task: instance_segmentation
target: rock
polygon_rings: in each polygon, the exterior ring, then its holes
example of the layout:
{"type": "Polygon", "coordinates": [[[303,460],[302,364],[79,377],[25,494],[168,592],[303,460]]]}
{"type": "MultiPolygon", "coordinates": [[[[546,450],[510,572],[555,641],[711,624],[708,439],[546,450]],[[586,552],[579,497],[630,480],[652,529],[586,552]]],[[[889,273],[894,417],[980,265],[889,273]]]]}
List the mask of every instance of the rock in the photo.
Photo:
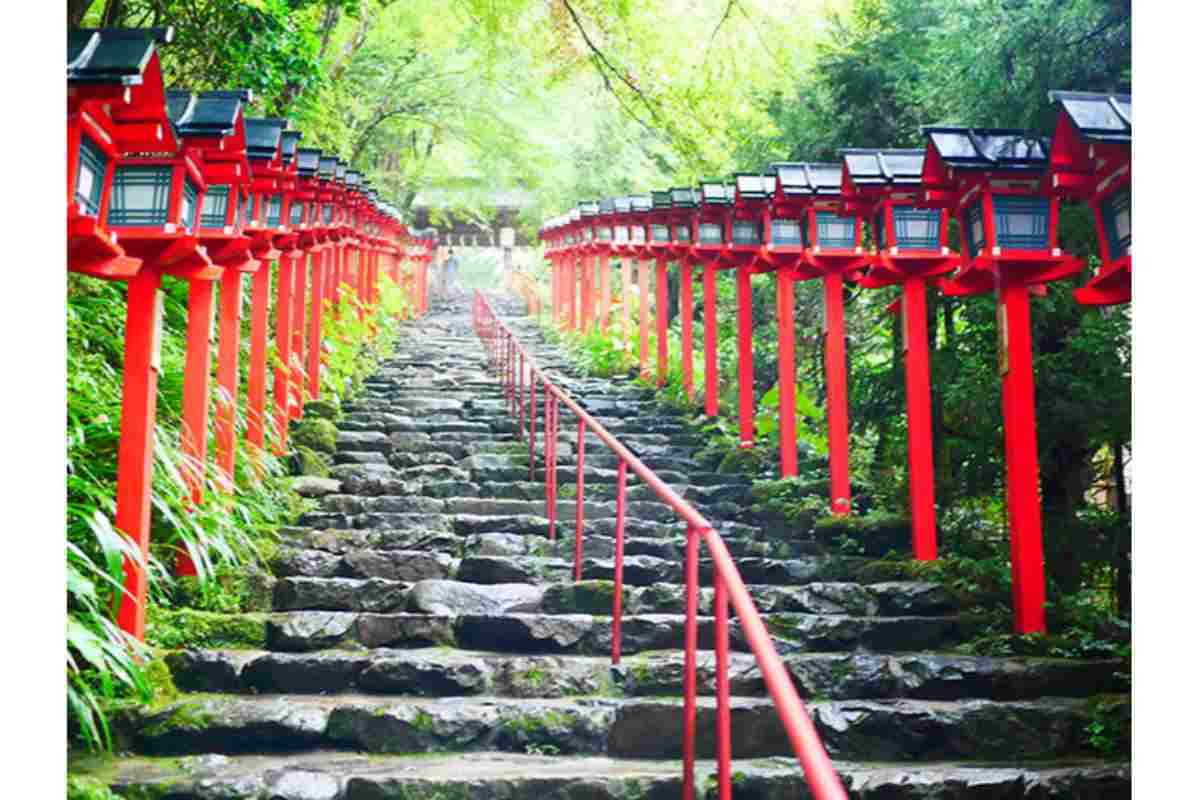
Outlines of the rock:
{"type": "Polygon", "coordinates": [[[311,400],[304,405],[304,411],[303,415],[306,419],[315,417],[335,422],[342,416],[341,408],[337,403],[331,400],[311,400]]]}
{"type": "Polygon", "coordinates": [[[358,579],[348,578],[318,578],[303,576],[293,576],[281,580],[275,585],[274,600],[275,608],[282,611],[295,610],[316,610],[386,612],[402,610],[406,605],[410,584],[379,578],[358,579]]]}
{"type": "Polygon", "coordinates": [[[283,577],[294,576],[317,577],[332,577],[338,574],[341,567],[342,556],[335,554],[317,550],[282,547],[278,552],[272,565],[276,575],[283,577]]]}
{"type": "Polygon", "coordinates": [[[268,647],[273,650],[288,651],[305,651],[337,646],[352,638],[356,615],[351,613],[318,611],[299,611],[273,615],[268,619],[267,630],[268,647]]]}
{"type": "Polygon", "coordinates": [[[334,651],[319,653],[270,653],[256,658],[244,666],[241,676],[243,684],[249,689],[264,693],[324,693],[347,690],[354,686],[358,676],[370,661],[365,655],[334,651]]]}
{"type": "Polygon", "coordinates": [[[339,800],[343,797],[341,782],[338,777],[321,771],[289,769],[280,773],[271,774],[266,781],[266,790],[271,800],[339,800]]]}
{"type": "Polygon", "coordinates": [[[542,600],[544,588],[524,583],[503,583],[484,586],[478,584],[447,580],[424,580],[413,584],[408,596],[408,607],[410,611],[442,615],[496,615],[537,611],[542,600]]]}
{"type": "Polygon", "coordinates": [[[407,513],[438,514],[444,510],[445,502],[438,499],[416,495],[387,495],[367,498],[363,501],[364,511],[376,513],[407,513]]]}
{"type": "Polygon", "coordinates": [[[493,556],[542,555],[547,554],[549,543],[535,538],[516,534],[498,533],[475,534],[466,538],[463,547],[465,553],[474,556],[493,556]]]}
{"type": "Polygon", "coordinates": [[[315,417],[302,419],[289,434],[294,445],[303,446],[320,453],[333,454],[337,451],[339,435],[336,425],[328,419],[315,417]]]}
{"type": "Polygon", "coordinates": [[[375,451],[362,451],[338,450],[334,457],[335,463],[339,464],[370,465],[382,467],[388,466],[388,459],[383,453],[375,451]]]}
{"type": "MultiPolygon", "coordinates": [[[[540,611],[550,614],[579,614],[608,615],[612,613],[615,590],[614,582],[606,580],[587,580],[577,583],[557,583],[548,585],[542,598],[540,611]]],[[[625,587],[622,599],[623,606],[627,612],[631,612],[630,589],[625,587]]]]}
{"type": "Polygon", "coordinates": [[[459,580],[482,584],[513,583],[536,583],[567,578],[571,571],[571,566],[561,559],[526,556],[469,556],[461,559],[456,576],[459,580]]]}
{"type": "Polygon", "coordinates": [[[898,581],[870,584],[864,587],[875,599],[878,604],[881,614],[894,615],[931,615],[952,613],[956,607],[952,597],[941,585],[929,582],[898,581]]]}
{"type": "Polygon", "coordinates": [[[447,616],[401,613],[387,614],[360,614],[356,623],[354,635],[359,643],[368,648],[383,647],[414,647],[434,645],[456,646],[453,619],[447,616]]]}
{"type": "MultiPolygon", "coordinates": [[[[625,556],[623,563],[623,579],[625,584],[632,586],[643,586],[655,583],[678,583],[682,581],[683,565],[679,562],[672,562],[650,556],[625,556]]],[[[613,560],[587,559],[582,563],[582,575],[584,579],[611,580],[614,575],[614,564],[613,560]]]]}
{"type": "Polygon", "coordinates": [[[269,740],[279,750],[315,746],[324,736],[329,717],[328,710],[314,706],[296,706],[285,698],[239,698],[226,696],[200,700],[187,700],[171,704],[161,710],[143,712],[139,719],[135,737],[144,752],[157,755],[203,752],[236,752],[257,747],[262,740],[269,740]]]}
{"type": "Polygon", "coordinates": [[[463,647],[504,652],[543,653],[566,652],[577,648],[592,631],[595,624],[591,616],[575,615],[508,614],[504,615],[464,615],[459,617],[456,627],[456,635],[463,647]]]}
{"type": "Polygon", "coordinates": [[[388,453],[392,446],[388,436],[378,431],[369,431],[355,432],[341,431],[336,438],[336,446],[339,451],[360,453],[365,452],[374,452],[382,454],[388,453]]]}
{"type": "Polygon", "coordinates": [[[294,457],[291,465],[293,474],[301,476],[326,477],[331,473],[332,460],[328,455],[320,453],[310,448],[300,445],[293,445],[294,457]]]}
{"type": "Polygon", "coordinates": [[[490,687],[493,670],[483,659],[452,654],[412,652],[374,658],[359,678],[360,686],[369,692],[396,693],[415,696],[463,696],[486,693],[490,687]]]}
{"type": "Polygon", "coordinates": [[[341,482],[335,479],[312,476],[301,476],[293,481],[292,490],[303,497],[314,498],[336,493],[341,490],[341,482]]]}
{"type": "Polygon", "coordinates": [[[169,653],[164,658],[177,688],[183,691],[198,692],[222,692],[235,693],[241,691],[241,671],[246,664],[258,655],[253,652],[241,652],[202,650],[182,650],[169,653]]]}

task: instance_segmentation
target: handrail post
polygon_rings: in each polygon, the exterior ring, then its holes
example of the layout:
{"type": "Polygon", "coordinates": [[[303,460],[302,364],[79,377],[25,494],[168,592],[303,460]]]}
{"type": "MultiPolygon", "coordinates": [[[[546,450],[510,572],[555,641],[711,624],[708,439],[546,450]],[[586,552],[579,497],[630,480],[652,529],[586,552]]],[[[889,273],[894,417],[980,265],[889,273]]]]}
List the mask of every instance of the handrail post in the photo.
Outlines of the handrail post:
{"type": "Polygon", "coordinates": [[[710,417],[716,417],[719,409],[718,400],[718,380],[716,298],[716,277],[717,267],[713,262],[705,263],[703,278],[704,311],[705,391],[705,414],[710,417]]]}
{"type": "Polygon", "coordinates": [[[691,262],[686,256],[680,259],[680,282],[681,354],[682,375],[685,392],[690,403],[693,397],[693,372],[694,368],[693,345],[693,274],[691,262]]]}
{"type": "Polygon", "coordinates": [[[529,480],[534,481],[537,432],[537,385],[531,363],[530,378],[529,415],[529,480]]]}
{"type": "Polygon", "coordinates": [[[578,435],[576,469],[576,523],[574,569],[574,578],[577,582],[581,580],[582,550],[584,515],[584,491],[585,423],[583,418],[579,416],[578,425],[578,435]]]}
{"type": "MultiPolygon", "coordinates": [[[[558,471],[557,457],[559,410],[559,403],[556,396],[550,404],[549,421],[550,426],[549,443],[550,450],[549,471],[550,487],[548,501],[549,538],[553,543],[556,539],[557,501],[558,471]]],[[[551,394],[547,387],[547,396],[549,401],[551,394]]]]}
{"type": "Polygon", "coordinates": [[[668,333],[669,315],[669,296],[668,263],[665,256],[659,256],[656,260],[655,290],[656,294],[655,306],[656,340],[657,361],[656,366],[656,386],[660,388],[666,385],[668,363],[669,341],[668,333]]]}
{"type": "Polygon", "coordinates": [[[517,372],[518,384],[517,397],[516,397],[518,408],[517,419],[518,423],[517,428],[517,434],[519,442],[525,435],[525,380],[524,365],[525,359],[523,351],[517,350],[517,360],[515,366],[517,372]]]}
{"type": "Polygon", "coordinates": [[[683,736],[683,800],[693,800],[695,787],[695,772],[696,682],[698,635],[698,584],[699,580],[698,557],[699,531],[693,526],[689,525],[687,533],[685,572],[685,644],[683,736]]]}
{"type": "Polygon", "coordinates": [[[289,414],[289,389],[290,385],[292,296],[294,281],[294,259],[291,251],[283,253],[279,260],[275,309],[276,315],[276,365],[273,398],[275,406],[275,423],[277,427],[277,435],[275,445],[275,453],[281,456],[286,452],[289,414]]]}
{"type": "Polygon", "coordinates": [[[614,569],[614,593],[612,615],[612,665],[619,665],[621,653],[621,625],[623,598],[623,577],[624,537],[626,506],[627,463],[623,459],[618,462],[616,497],[616,515],[614,569]]]}
{"type": "Polygon", "coordinates": [[[716,723],[718,792],[717,800],[731,800],[731,724],[729,658],[728,596],[723,578],[718,574],[714,574],[714,601],[715,668],[717,703],[717,719],[716,723]]]}

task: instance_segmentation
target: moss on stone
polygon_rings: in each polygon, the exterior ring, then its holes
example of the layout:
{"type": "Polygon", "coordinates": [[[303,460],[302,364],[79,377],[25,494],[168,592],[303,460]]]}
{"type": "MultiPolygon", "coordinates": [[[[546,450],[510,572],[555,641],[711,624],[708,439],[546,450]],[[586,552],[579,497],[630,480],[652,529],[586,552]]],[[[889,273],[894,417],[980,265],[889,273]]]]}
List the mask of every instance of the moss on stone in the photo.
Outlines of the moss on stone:
{"type": "Polygon", "coordinates": [[[179,693],[174,683],[172,673],[164,658],[157,657],[145,663],[144,672],[147,682],[153,693],[154,702],[171,702],[178,698],[179,693]]]}
{"type": "Polygon", "coordinates": [[[329,477],[331,473],[332,463],[328,456],[303,445],[296,445],[294,449],[294,472],[298,475],[318,477],[329,477]]]}
{"type": "Polygon", "coordinates": [[[316,417],[303,419],[291,433],[292,441],[298,446],[306,447],[316,451],[332,455],[336,450],[337,428],[335,424],[327,419],[316,417]]]}
{"type": "Polygon", "coordinates": [[[146,639],[149,644],[166,649],[205,648],[262,649],[266,644],[266,615],[259,613],[225,614],[200,611],[189,609],[166,609],[150,605],[147,618],[146,639]]]}
{"type": "MultiPolygon", "coordinates": [[[[586,580],[571,584],[557,583],[550,586],[543,597],[543,607],[550,613],[571,613],[607,615],[612,611],[615,588],[614,582],[607,580],[586,580]]],[[[623,603],[627,605],[629,598],[629,591],[626,587],[623,592],[623,603]]]]}
{"type": "Polygon", "coordinates": [[[916,562],[904,560],[880,560],[868,563],[859,568],[854,576],[857,581],[865,584],[897,581],[906,581],[916,579],[919,568],[916,562]]]}
{"type": "Polygon", "coordinates": [[[716,472],[720,474],[738,474],[755,475],[761,472],[766,463],[764,453],[756,448],[738,448],[727,453],[721,460],[717,467],[716,472]]]}
{"type": "Polygon", "coordinates": [[[139,736],[154,738],[182,731],[189,732],[202,731],[214,725],[215,717],[205,709],[203,700],[190,700],[177,703],[156,714],[153,721],[140,728],[139,736]]]}
{"type": "Polygon", "coordinates": [[[342,418],[342,412],[339,404],[331,400],[313,400],[304,405],[304,418],[318,418],[335,422],[342,418]]]}
{"type": "Polygon", "coordinates": [[[72,776],[68,775],[66,800],[122,800],[122,798],[111,791],[106,783],[96,778],[84,776],[72,776]]]}
{"type": "Polygon", "coordinates": [[[906,516],[883,512],[875,512],[861,516],[849,515],[827,516],[817,519],[813,526],[813,536],[821,543],[846,549],[848,545],[854,545],[862,554],[878,557],[890,552],[911,553],[911,520],[906,516]]]}

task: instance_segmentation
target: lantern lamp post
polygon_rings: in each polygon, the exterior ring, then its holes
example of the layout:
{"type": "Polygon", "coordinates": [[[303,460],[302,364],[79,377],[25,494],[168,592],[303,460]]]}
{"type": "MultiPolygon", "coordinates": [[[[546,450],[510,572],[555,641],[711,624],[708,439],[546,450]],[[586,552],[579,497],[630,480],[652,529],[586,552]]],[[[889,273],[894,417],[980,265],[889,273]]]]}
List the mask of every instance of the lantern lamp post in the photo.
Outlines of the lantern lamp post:
{"type": "Polygon", "coordinates": [[[899,306],[905,362],[909,464],[909,491],[914,555],[919,561],[937,558],[935,495],[930,398],[930,374],[926,304],[926,284],[941,278],[959,266],[959,256],[948,247],[949,215],[944,209],[918,207],[924,158],[923,150],[889,150],[845,149],[843,155],[842,197],[844,210],[870,221],[874,246],[866,274],[858,280],[860,285],[871,288],[900,285],[901,291],[899,306]]]}
{"type": "Polygon", "coordinates": [[[595,222],[593,248],[598,268],[599,292],[599,325],[602,332],[607,330],[611,307],[611,291],[610,284],[611,260],[614,250],[614,219],[616,212],[615,199],[606,197],[598,202],[598,214],[595,222]]]}
{"type": "Polygon", "coordinates": [[[628,248],[635,258],[637,269],[639,321],[638,373],[644,379],[649,377],[649,271],[647,264],[652,255],[651,244],[650,217],[652,206],[652,197],[648,195],[635,195],[630,197],[630,239],[628,248]]]}
{"type": "Polygon", "coordinates": [[[213,277],[212,263],[193,233],[203,179],[194,159],[183,153],[168,114],[157,46],[171,41],[171,29],[69,31],[68,36],[67,71],[68,97],[68,268],[102,278],[128,280],[122,402],[117,472],[116,526],[140,552],[138,558],[124,557],[125,584],[118,613],[118,627],[140,640],[144,637],[152,465],[162,306],[160,287],[163,273],[185,278],[213,277]]]}
{"type": "MultiPolygon", "coordinates": [[[[218,476],[230,491],[233,485],[242,279],[243,274],[256,272],[260,263],[250,255],[251,240],[244,233],[244,209],[249,198],[250,169],[247,158],[243,105],[252,99],[250,91],[219,91],[199,93],[173,90],[167,94],[167,109],[185,152],[199,166],[205,188],[199,199],[198,235],[219,273],[221,300],[218,379],[222,392],[216,418],[218,476]]],[[[194,504],[201,504],[206,467],[211,365],[210,333],[213,322],[213,281],[198,277],[189,282],[188,316],[183,397],[182,451],[190,458],[183,472],[194,504]]],[[[187,551],[177,552],[176,569],[180,575],[197,575],[196,567],[187,551]]]]}
{"type": "Polygon", "coordinates": [[[599,212],[598,201],[585,200],[579,202],[577,206],[580,216],[578,229],[582,235],[578,246],[580,275],[579,286],[579,294],[580,312],[578,320],[580,333],[590,333],[596,309],[595,292],[596,218],[599,212]]]}
{"type": "Polygon", "coordinates": [[[689,401],[693,398],[694,384],[694,302],[693,297],[694,275],[694,263],[691,255],[692,237],[692,216],[698,203],[698,196],[692,187],[673,187],[670,192],[672,210],[669,219],[671,234],[670,250],[679,265],[680,277],[681,360],[683,385],[689,401]]]}
{"type": "Polygon", "coordinates": [[[831,496],[831,509],[834,514],[848,514],[852,508],[849,472],[849,430],[843,300],[843,280],[846,275],[854,275],[866,265],[866,256],[861,243],[862,220],[854,216],[846,217],[841,208],[841,165],[824,163],[778,163],[772,165],[776,178],[772,231],[791,241],[792,220],[800,222],[801,257],[789,266],[788,273],[795,280],[822,279],[824,291],[823,319],[831,496]]]}
{"type": "Polygon", "coordinates": [[[655,269],[655,301],[654,305],[656,338],[656,385],[660,388],[665,385],[668,366],[669,342],[668,336],[669,308],[669,294],[668,263],[673,252],[671,232],[672,224],[672,203],[670,190],[656,190],[651,192],[651,208],[648,219],[648,249],[654,255],[655,269]]]}
{"type": "Polygon", "coordinates": [[[630,331],[630,312],[632,293],[632,260],[636,255],[631,243],[630,233],[633,221],[632,210],[632,196],[614,197],[613,238],[612,252],[618,256],[621,279],[622,343],[624,347],[628,346],[630,331]]]}
{"type": "Polygon", "coordinates": [[[1051,91],[1049,97],[1059,110],[1050,149],[1047,177],[1050,193],[1058,197],[1086,202],[1093,211],[1100,248],[1101,265],[1090,281],[1075,291],[1076,300],[1083,305],[1110,305],[1130,302],[1132,291],[1132,203],[1131,186],[1132,96],[1060,91],[1051,91]]]}
{"type": "Polygon", "coordinates": [[[566,330],[574,330],[577,326],[577,318],[581,310],[578,306],[578,290],[581,274],[578,264],[579,256],[583,246],[582,219],[580,210],[577,205],[569,210],[569,219],[567,227],[567,236],[565,282],[563,287],[567,308],[566,319],[567,325],[566,330]]]}
{"type": "Polygon", "coordinates": [[[1043,174],[1048,165],[1048,142],[1023,131],[933,127],[924,129],[927,143],[922,175],[923,204],[948,209],[958,217],[965,251],[955,277],[943,281],[943,291],[960,296],[995,291],[1005,437],[1008,510],[1012,555],[1015,627],[1018,634],[1045,631],[1045,588],[1035,413],[1029,287],[1076,275],[1083,267],[1079,259],[1062,252],[1057,243],[1059,198],[1043,194],[1043,174]]]}

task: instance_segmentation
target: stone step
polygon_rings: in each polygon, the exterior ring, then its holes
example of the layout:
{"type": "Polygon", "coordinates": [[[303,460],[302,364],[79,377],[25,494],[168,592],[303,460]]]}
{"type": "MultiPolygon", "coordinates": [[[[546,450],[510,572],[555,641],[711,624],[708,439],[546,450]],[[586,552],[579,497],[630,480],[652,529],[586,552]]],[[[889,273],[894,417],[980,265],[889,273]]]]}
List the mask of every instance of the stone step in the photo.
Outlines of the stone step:
{"type": "MultiPolygon", "coordinates": [[[[430,579],[417,582],[382,578],[288,576],[275,581],[274,602],[276,610],[364,611],[377,613],[406,611],[444,614],[527,612],[531,613],[611,615],[615,586],[607,580],[538,584],[517,582],[483,585],[456,580],[430,579]]],[[[753,585],[747,587],[759,611],[770,613],[836,614],[850,616],[940,616],[954,610],[943,590],[938,585],[915,582],[877,584],[817,583],[796,587],[753,585]]],[[[653,583],[642,586],[625,584],[622,594],[622,614],[684,613],[686,592],[681,584],[653,583]]],[[[713,590],[703,586],[699,596],[699,613],[711,614],[713,590]]]]}
{"type": "MultiPolygon", "coordinates": [[[[379,755],[317,750],[283,755],[209,755],[180,758],[132,757],[102,767],[97,759],[94,772],[122,796],[161,796],[168,786],[172,800],[250,797],[283,800],[363,800],[370,798],[504,798],[508,800],[566,800],[570,797],[621,800],[678,797],[681,791],[681,771],[679,763],[602,757],[476,752],[467,760],[458,755],[379,755]]],[[[834,763],[852,800],[928,797],[943,800],[990,800],[1006,798],[1117,800],[1132,795],[1131,764],[1085,760],[1063,765],[928,763],[923,765],[834,763]]],[[[808,797],[807,784],[794,758],[777,757],[753,760],[741,759],[732,763],[737,796],[760,798],[808,797]]],[[[696,761],[697,798],[711,797],[716,766],[711,760],[696,761]]],[[[88,765],[72,764],[72,774],[89,774],[88,765]]]]}
{"type": "MultiPolygon", "coordinates": [[[[423,699],[358,695],[188,695],[159,709],[135,709],[116,725],[129,730],[135,752],[165,755],[282,751],[322,747],[384,753],[487,751],[525,752],[531,747],[555,747],[559,753],[605,755],[621,758],[678,759],[682,748],[681,699],[590,697],[551,698],[459,697],[423,699]]],[[[1026,701],[840,700],[808,702],[808,710],[831,758],[915,762],[957,759],[1039,760],[1088,755],[1089,705],[1085,698],[1047,698],[1026,701]]],[[[735,697],[730,702],[735,759],[791,755],[790,745],[771,699],[735,697]]],[[[697,701],[696,755],[711,758],[714,750],[715,698],[701,696],[697,701]]]]}
{"type": "MultiPolygon", "coordinates": [[[[331,650],[300,654],[229,650],[192,650],[173,652],[166,657],[176,686],[182,691],[252,694],[283,693],[366,693],[430,697],[483,695],[542,698],[601,695],[640,696],[683,695],[684,654],[678,651],[650,652],[624,658],[619,665],[612,665],[609,657],[532,655],[515,657],[487,652],[437,649],[388,650],[383,648],[360,652],[331,650]]],[[[784,656],[785,665],[802,697],[827,700],[912,698],[933,700],[971,698],[1002,700],[1034,699],[1040,696],[1079,697],[1120,690],[1113,674],[1119,662],[1028,658],[998,658],[940,653],[886,654],[806,653],[784,656]]],[[[737,696],[766,696],[766,690],[753,654],[730,653],[730,692],[737,696]]],[[[696,684],[701,695],[715,695],[715,657],[712,651],[698,651],[696,684]]]]}
{"type": "MultiPolygon", "coordinates": [[[[612,635],[611,618],[584,614],[551,614],[518,612],[470,614],[386,613],[326,611],[273,612],[266,617],[265,639],[269,650],[287,652],[308,652],[330,648],[421,647],[430,644],[507,653],[602,655],[611,653],[612,635]]],[[[885,652],[904,652],[955,647],[964,637],[964,623],[951,616],[909,616],[881,617],[779,612],[762,615],[777,650],[783,654],[816,650],[847,651],[858,649],[885,652]]],[[[650,650],[681,649],[684,644],[684,614],[625,614],[621,624],[621,649],[626,655],[650,650]]],[[[713,617],[698,617],[700,647],[713,647],[713,617]]],[[[738,620],[730,620],[730,646],[734,651],[749,652],[738,620]]],[[[527,597],[518,595],[513,603],[531,602],[527,597]]]]}

